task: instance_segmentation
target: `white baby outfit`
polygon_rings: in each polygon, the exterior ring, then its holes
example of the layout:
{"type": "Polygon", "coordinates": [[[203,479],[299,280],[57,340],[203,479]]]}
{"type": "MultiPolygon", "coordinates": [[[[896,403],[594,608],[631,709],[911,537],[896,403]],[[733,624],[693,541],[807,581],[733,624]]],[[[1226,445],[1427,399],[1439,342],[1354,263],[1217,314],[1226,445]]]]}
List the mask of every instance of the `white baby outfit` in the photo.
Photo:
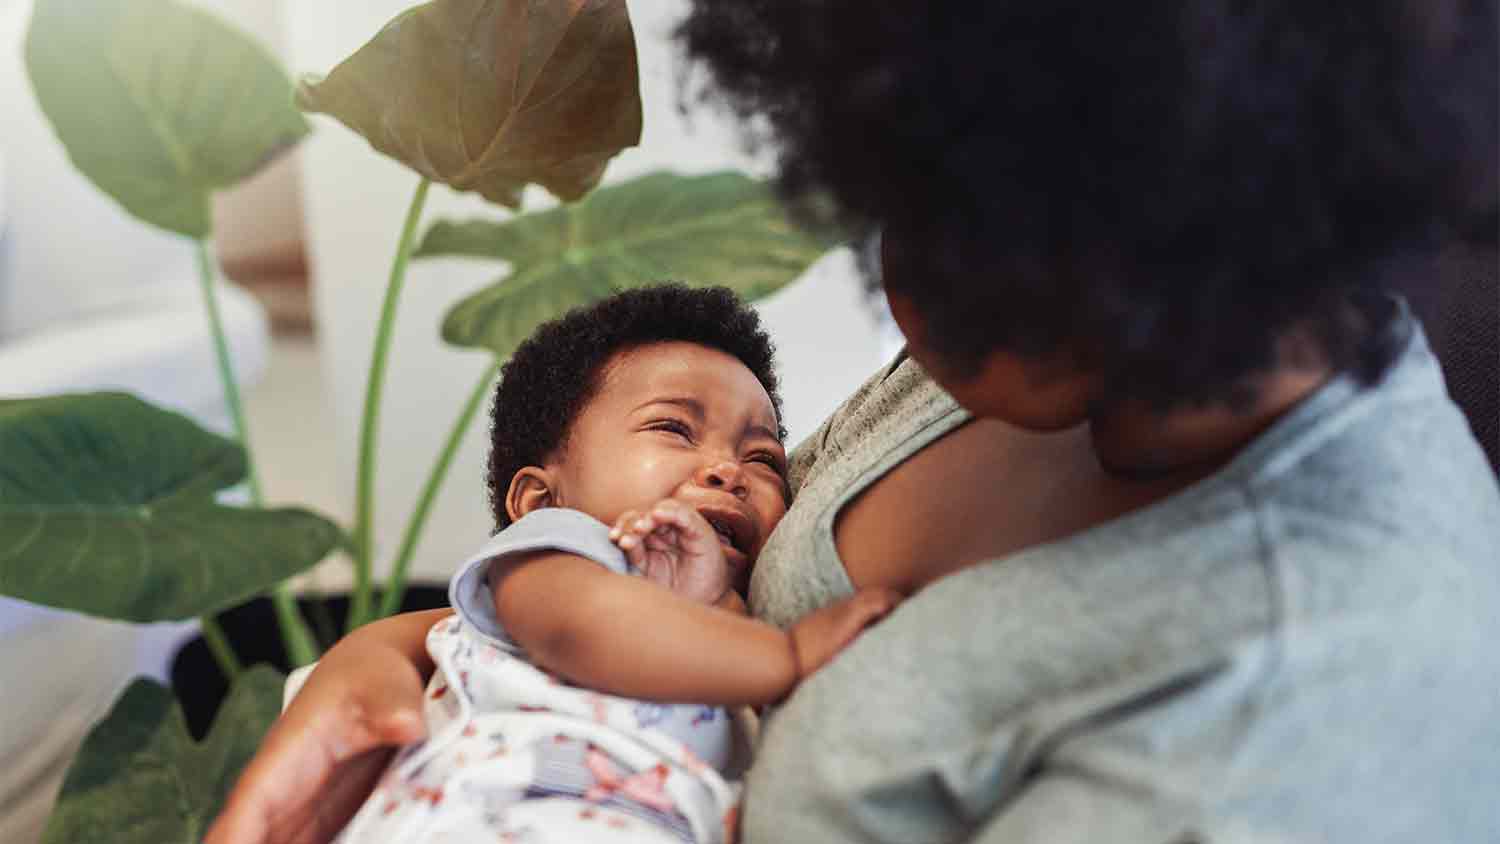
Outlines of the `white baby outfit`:
{"type": "Polygon", "coordinates": [[[371,796],[340,835],[339,844],[479,842],[724,842],[737,810],[738,787],[725,780],[734,775],[734,731],[729,713],[721,707],[640,701],[578,688],[531,664],[497,619],[488,578],[491,562],[507,555],[552,549],[578,554],[626,577],[635,575],[602,522],[578,511],[550,507],[533,512],[495,536],[463,566],[450,583],[450,600],[457,614],[434,625],[426,642],[436,666],[423,706],[430,739],[402,749],[371,796]]]}

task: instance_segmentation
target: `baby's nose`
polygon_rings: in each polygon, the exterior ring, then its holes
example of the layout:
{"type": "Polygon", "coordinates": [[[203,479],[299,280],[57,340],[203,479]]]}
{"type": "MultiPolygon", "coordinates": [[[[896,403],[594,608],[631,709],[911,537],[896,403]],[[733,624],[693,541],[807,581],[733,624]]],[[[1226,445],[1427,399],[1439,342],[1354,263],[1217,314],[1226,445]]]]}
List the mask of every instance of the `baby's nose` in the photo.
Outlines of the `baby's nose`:
{"type": "Polygon", "coordinates": [[[738,497],[744,498],[747,493],[747,489],[743,481],[743,473],[738,462],[726,460],[704,466],[698,473],[697,482],[700,486],[716,489],[722,489],[738,497]]]}

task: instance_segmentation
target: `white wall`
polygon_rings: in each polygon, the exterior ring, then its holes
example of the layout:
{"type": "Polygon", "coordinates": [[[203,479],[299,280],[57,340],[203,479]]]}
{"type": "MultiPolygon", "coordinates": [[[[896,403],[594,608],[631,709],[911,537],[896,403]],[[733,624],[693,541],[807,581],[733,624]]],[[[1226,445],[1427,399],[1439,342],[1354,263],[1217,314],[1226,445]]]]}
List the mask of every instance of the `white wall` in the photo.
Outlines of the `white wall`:
{"type": "MultiPolygon", "coordinates": [[[[6,160],[8,174],[0,201],[9,211],[8,253],[0,262],[0,337],[17,337],[64,319],[109,311],[152,295],[169,295],[196,290],[191,244],[183,238],[135,220],[76,171],[36,103],[24,65],[22,46],[30,18],[31,0],[0,0],[0,159],[6,160]]],[[[214,197],[216,240],[222,258],[230,261],[300,253],[302,236],[296,161],[288,154],[250,179],[214,197]]],[[[284,31],[280,3],[263,0],[199,0],[196,4],[219,15],[278,53],[284,31]]]]}
{"type": "MultiPolygon", "coordinates": [[[[6,159],[6,177],[0,182],[0,341],[0,396],[43,394],[61,390],[128,389],[222,431],[227,427],[207,327],[202,314],[189,241],[136,221],[73,169],[34,99],[20,50],[30,18],[31,0],[0,0],[0,159],[6,159]]],[[[46,608],[0,596],[0,755],[7,761],[0,773],[0,841],[13,844],[39,842],[51,805],[77,746],[134,673],[145,673],[164,680],[169,656],[191,624],[129,625],[46,608]]],[[[242,291],[226,289],[222,302],[229,336],[242,378],[253,381],[263,367],[268,338],[264,314],[242,291]]],[[[260,0],[234,0],[248,8],[260,0]]]]}
{"type": "MultiPolygon", "coordinates": [[[[371,150],[361,137],[321,116],[301,155],[304,205],[325,374],[331,386],[345,502],[352,502],[359,419],[373,335],[392,253],[417,175],[371,150]]],[[[394,336],[382,422],[376,530],[378,557],[387,565],[424,478],[463,401],[488,362],[485,354],[444,347],[437,335],[443,313],[458,298],[492,281],[497,269],[474,261],[415,261],[410,270],[394,336]]],[[[760,305],[780,349],[788,425],[795,440],[808,432],[881,362],[882,340],[872,309],[865,302],[846,250],[827,256],[801,281],[760,305]]],[[[697,108],[686,122],[678,110],[677,70],[679,61],[667,37],[684,7],[678,0],[634,0],[630,6],[639,46],[646,127],[640,147],[624,152],[610,167],[607,183],[665,167],[692,173],[734,166],[765,174],[765,163],[745,157],[729,119],[697,108]]],[[[487,534],[490,524],[482,483],[485,425],[478,419],[458,455],[414,564],[422,576],[441,581],[487,534]]],[[[370,38],[391,16],[413,4],[403,0],[327,0],[286,4],[287,50],[294,72],[324,73],[370,38]]],[[[501,216],[504,212],[477,199],[434,186],[428,200],[426,222],[445,216],[501,216]]]]}
{"type": "MultiPolygon", "coordinates": [[[[295,150],[281,156],[250,178],[228,190],[214,194],[213,205],[216,248],[221,261],[227,265],[283,261],[301,255],[304,239],[297,154],[295,150]]],[[[281,2],[261,0],[195,0],[195,4],[216,14],[240,29],[280,58],[284,58],[285,29],[281,2]]]]}
{"type": "Polygon", "coordinates": [[[135,220],[73,168],[62,145],[37,104],[25,66],[23,44],[30,20],[31,0],[0,0],[0,157],[6,160],[6,181],[0,188],[0,201],[7,209],[6,253],[0,266],[0,338],[15,338],[81,315],[103,313],[154,294],[193,289],[192,246],[187,240],[135,220]]]}

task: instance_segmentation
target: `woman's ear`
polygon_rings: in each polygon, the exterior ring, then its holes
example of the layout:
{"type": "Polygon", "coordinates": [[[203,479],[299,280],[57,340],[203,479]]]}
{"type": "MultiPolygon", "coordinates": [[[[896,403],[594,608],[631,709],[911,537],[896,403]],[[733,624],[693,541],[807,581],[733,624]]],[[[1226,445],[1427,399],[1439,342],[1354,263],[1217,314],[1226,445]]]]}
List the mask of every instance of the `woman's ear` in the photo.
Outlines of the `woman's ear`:
{"type": "Polygon", "coordinates": [[[926,347],[927,321],[911,298],[904,294],[893,292],[887,288],[886,293],[887,303],[892,316],[909,346],[926,347]]]}
{"type": "Polygon", "coordinates": [[[535,510],[555,505],[554,478],[552,473],[542,467],[528,466],[517,471],[513,477],[507,492],[505,503],[507,514],[512,522],[516,521],[535,510]]]}

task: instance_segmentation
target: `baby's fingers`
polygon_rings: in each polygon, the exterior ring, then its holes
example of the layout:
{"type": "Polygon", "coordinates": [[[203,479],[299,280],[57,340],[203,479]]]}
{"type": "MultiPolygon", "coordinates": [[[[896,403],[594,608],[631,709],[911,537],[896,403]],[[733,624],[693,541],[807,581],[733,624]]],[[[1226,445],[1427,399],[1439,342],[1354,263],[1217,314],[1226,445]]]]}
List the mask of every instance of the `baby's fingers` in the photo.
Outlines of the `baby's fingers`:
{"type": "Polygon", "coordinates": [[[615,526],[611,531],[611,538],[620,548],[628,553],[633,549],[639,548],[643,543],[643,539],[655,529],[656,525],[650,514],[632,510],[625,513],[617,520],[615,526]]]}
{"type": "Polygon", "coordinates": [[[689,505],[675,499],[665,499],[653,507],[650,515],[656,523],[676,527],[676,539],[680,543],[713,541],[717,545],[717,535],[705,518],[689,505]]]}
{"type": "Polygon", "coordinates": [[[897,590],[883,587],[868,587],[858,591],[851,599],[854,617],[864,626],[872,624],[886,616],[904,600],[905,596],[897,590]]]}
{"type": "Polygon", "coordinates": [[[641,545],[649,552],[665,553],[673,551],[680,548],[679,529],[671,525],[661,525],[643,537],[641,545]]]}
{"type": "Polygon", "coordinates": [[[611,538],[624,553],[630,566],[639,571],[646,572],[648,568],[648,561],[646,539],[652,535],[656,523],[647,516],[637,511],[626,511],[616,522],[610,533],[611,538]]]}
{"type": "Polygon", "coordinates": [[[643,515],[640,511],[632,510],[627,510],[616,519],[610,530],[610,539],[618,545],[624,537],[630,535],[639,535],[633,526],[643,515]]]}

